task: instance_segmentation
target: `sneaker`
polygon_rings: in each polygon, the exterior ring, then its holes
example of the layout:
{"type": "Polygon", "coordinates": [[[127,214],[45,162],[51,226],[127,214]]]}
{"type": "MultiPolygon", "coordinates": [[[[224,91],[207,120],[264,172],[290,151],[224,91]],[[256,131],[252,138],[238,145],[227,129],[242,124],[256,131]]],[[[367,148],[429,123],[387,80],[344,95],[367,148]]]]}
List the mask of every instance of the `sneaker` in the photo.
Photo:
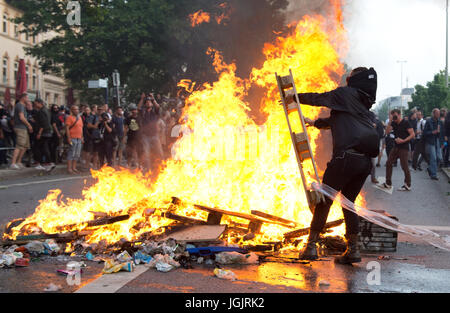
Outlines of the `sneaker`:
{"type": "Polygon", "coordinates": [[[37,170],[46,170],[46,168],[39,164],[39,165],[34,168],[37,170]]]}
{"type": "Polygon", "coordinates": [[[399,191],[411,191],[411,187],[406,186],[408,185],[404,185],[397,190],[399,191]]]}
{"type": "Polygon", "coordinates": [[[15,170],[20,170],[21,168],[16,164],[11,164],[9,168],[15,170]]]}
{"type": "Polygon", "coordinates": [[[432,180],[434,180],[438,181],[439,180],[438,177],[431,177],[432,180]]]}
{"type": "Polygon", "coordinates": [[[19,168],[20,169],[24,169],[25,167],[22,163],[18,163],[16,164],[19,168]]]}
{"type": "Polygon", "coordinates": [[[392,187],[392,186],[385,183],[382,184],[378,186],[385,189],[391,189],[392,187]]]}
{"type": "Polygon", "coordinates": [[[51,164],[47,165],[44,167],[46,171],[50,172],[51,171],[56,168],[56,165],[53,163],[49,163],[51,164]]]}

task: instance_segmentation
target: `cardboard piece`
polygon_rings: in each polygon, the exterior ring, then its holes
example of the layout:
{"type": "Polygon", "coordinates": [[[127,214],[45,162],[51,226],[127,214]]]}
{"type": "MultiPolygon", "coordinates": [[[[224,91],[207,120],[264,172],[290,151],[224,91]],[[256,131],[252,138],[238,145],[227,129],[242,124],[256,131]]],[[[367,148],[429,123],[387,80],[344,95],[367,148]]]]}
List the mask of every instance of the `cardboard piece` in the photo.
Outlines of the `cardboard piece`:
{"type": "Polygon", "coordinates": [[[201,242],[216,241],[222,234],[226,229],[226,225],[196,225],[194,226],[190,226],[180,230],[178,230],[166,236],[160,240],[165,240],[170,238],[174,239],[178,242],[201,242]]]}

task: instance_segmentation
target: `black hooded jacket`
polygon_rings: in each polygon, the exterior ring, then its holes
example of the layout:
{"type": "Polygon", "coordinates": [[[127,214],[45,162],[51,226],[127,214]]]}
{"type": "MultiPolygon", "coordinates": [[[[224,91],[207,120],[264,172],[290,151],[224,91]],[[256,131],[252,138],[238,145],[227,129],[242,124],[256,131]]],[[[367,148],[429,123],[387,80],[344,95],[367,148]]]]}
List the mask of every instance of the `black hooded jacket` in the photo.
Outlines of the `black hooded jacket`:
{"type": "Polygon", "coordinates": [[[341,87],[329,92],[320,94],[314,93],[307,93],[299,94],[300,103],[315,106],[323,106],[331,109],[331,114],[329,118],[317,120],[314,126],[322,129],[330,128],[332,133],[333,141],[333,156],[339,156],[348,149],[353,149],[361,153],[371,157],[375,157],[379,154],[380,142],[375,126],[375,115],[369,110],[373,103],[374,98],[362,90],[350,87],[341,87]]]}

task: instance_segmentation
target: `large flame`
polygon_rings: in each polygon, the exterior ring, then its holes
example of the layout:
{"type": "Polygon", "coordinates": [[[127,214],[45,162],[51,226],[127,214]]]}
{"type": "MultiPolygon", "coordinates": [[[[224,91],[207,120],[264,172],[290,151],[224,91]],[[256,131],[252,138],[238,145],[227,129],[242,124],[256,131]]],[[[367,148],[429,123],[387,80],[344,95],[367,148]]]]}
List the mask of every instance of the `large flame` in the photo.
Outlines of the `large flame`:
{"type": "MultiPolygon", "coordinates": [[[[91,211],[104,212],[113,215],[130,214],[129,220],[97,228],[87,239],[90,243],[104,240],[112,244],[123,238],[130,240],[137,239],[144,233],[155,230],[172,222],[159,214],[145,215],[145,208],[167,208],[173,195],[189,203],[195,203],[228,210],[248,213],[252,210],[258,210],[289,219],[307,227],[312,218],[304,193],[283,109],[279,104],[279,96],[274,72],[284,75],[293,70],[299,92],[324,92],[336,88],[344,70],[339,58],[337,38],[342,38],[342,16],[338,0],[332,0],[336,4],[333,16],[326,19],[320,16],[305,16],[302,21],[290,25],[290,33],[265,46],[264,53],[266,59],[261,68],[255,68],[248,79],[237,78],[235,64],[226,64],[219,51],[208,49],[219,78],[215,83],[207,83],[189,95],[182,119],[186,121],[182,136],[172,148],[172,158],[165,162],[156,181],[151,184],[149,176],[123,169],[119,171],[108,168],[92,172],[97,181],[94,185],[84,190],[82,199],[61,200],[60,191],[51,191],[36,209],[35,213],[14,229],[13,237],[20,233],[32,232],[34,225],[47,233],[61,232],[61,225],[74,225],[63,230],[83,229],[87,224],[79,224],[93,218],[91,211]],[[266,116],[265,124],[259,125],[249,116],[250,104],[245,100],[252,85],[263,88],[264,92],[260,105],[262,111],[266,116]]],[[[278,226],[264,224],[262,229],[263,235],[258,237],[258,241],[271,240],[280,240],[289,229],[278,226]]],[[[205,219],[205,213],[188,206],[174,208],[177,214],[205,219]]],[[[316,118],[321,110],[303,105],[303,113],[310,118],[316,118]]],[[[314,151],[318,145],[319,131],[312,128],[308,130],[314,151]]],[[[334,220],[342,217],[342,211],[334,204],[328,220],[334,220]]],[[[296,132],[301,131],[301,125],[295,125],[296,132]]],[[[312,173],[312,166],[307,164],[307,171],[312,173]]],[[[182,85],[189,86],[188,82],[183,80],[182,85]]]]}

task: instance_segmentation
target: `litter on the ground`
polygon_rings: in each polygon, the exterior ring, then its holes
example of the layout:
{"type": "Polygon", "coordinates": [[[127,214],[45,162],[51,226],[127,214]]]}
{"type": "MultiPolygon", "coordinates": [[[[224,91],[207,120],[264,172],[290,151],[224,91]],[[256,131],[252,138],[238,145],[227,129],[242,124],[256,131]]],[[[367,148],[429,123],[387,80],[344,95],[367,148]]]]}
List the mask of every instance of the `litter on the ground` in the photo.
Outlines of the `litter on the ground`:
{"type": "Polygon", "coordinates": [[[233,281],[237,280],[235,273],[230,270],[226,270],[217,268],[215,268],[214,271],[215,276],[222,279],[233,281]]]}

